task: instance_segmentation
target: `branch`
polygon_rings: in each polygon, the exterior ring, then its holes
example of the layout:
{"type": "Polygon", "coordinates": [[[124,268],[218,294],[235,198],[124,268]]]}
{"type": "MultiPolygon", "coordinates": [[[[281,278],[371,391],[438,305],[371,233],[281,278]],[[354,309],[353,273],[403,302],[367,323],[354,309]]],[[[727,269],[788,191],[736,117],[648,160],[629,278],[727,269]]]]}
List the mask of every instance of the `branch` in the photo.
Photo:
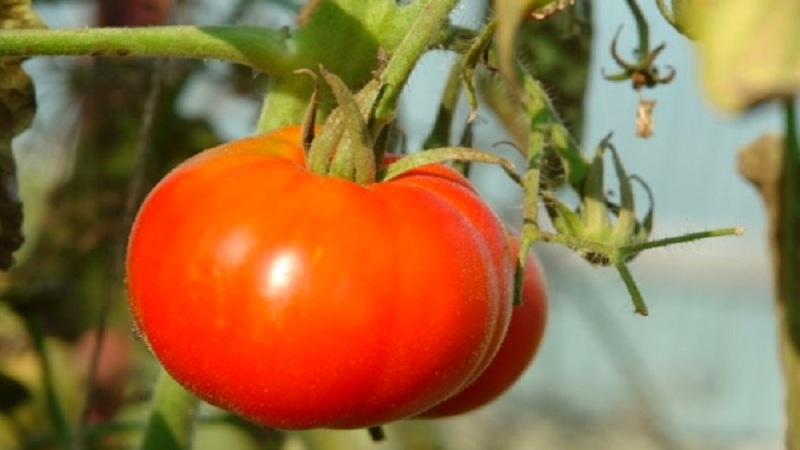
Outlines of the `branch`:
{"type": "Polygon", "coordinates": [[[123,28],[90,28],[80,29],[0,31],[0,56],[156,56],[204,59],[216,59],[249,66],[259,71],[271,74],[289,72],[294,65],[292,55],[287,44],[288,35],[281,31],[262,27],[224,26],[197,27],[193,26],[166,26],[162,27],[123,28]]]}

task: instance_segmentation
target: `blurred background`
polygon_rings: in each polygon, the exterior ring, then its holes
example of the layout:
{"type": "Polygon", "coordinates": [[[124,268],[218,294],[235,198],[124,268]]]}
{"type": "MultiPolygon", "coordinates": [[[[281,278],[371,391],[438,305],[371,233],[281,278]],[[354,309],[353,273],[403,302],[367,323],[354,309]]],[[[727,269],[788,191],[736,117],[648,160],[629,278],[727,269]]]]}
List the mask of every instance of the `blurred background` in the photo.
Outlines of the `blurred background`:
{"type": "MultiPolygon", "coordinates": [[[[710,109],[699,89],[693,46],[662,20],[651,0],[641,1],[655,43],[668,42],[659,64],[673,66],[679,75],[671,84],[638,93],[627,83],[610,83],[601,78],[601,70],[616,71],[608,49],[617,28],[623,26],[618,46],[623,56],[632,56],[636,33],[633,19],[624,2],[595,2],[590,22],[576,28],[565,20],[526,25],[519,48],[525,62],[543,81],[566,122],[589,152],[610,130],[628,170],[646,179],[655,194],[655,238],[721,227],[744,226],[745,236],[715,239],[646,252],[630,265],[650,308],[650,317],[635,316],[625,287],[614,270],[593,268],[569,251],[545,243],[536,248],[546,272],[551,304],[548,328],[535,363],[520,382],[499,401],[471,415],[439,421],[410,421],[387,426],[386,449],[699,449],[774,450],[782,448],[784,420],[762,206],[754,190],[736,173],[736,151],[763,133],[780,129],[778,112],[766,108],[740,119],[725,118],[710,109]],[[656,100],[654,137],[642,140],[633,133],[639,96],[656,100]]],[[[18,267],[0,281],[11,308],[0,302],[0,449],[58,448],[34,351],[37,340],[26,337],[25,329],[34,329],[48,346],[65,417],[79,417],[86,392],[86,370],[98,324],[109,324],[88,418],[98,431],[90,444],[97,448],[127,448],[147,404],[157,367],[130,331],[119,262],[125,236],[122,212],[130,198],[131,174],[138,173],[144,186],[152,185],[168,168],[201,149],[252,133],[266,80],[249,70],[216,62],[166,61],[160,81],[161,91],[152,113],[151,152],[143,153],[141,123],[153,80],[153,61],[71,58],[38,58],[25,63],[37,85],[38,114],[33,128],[15,142],[26,217],[26,245],[17,255],[18,267]],[[20,319],[19,310],[38,320],[32,324],[20,319]]],[[[33,5],[51,28],[172,23],[290,25],[302,2],[288,0],[192,1],[140,1],[36,0],[33,5]]],[[[282,435],[257,429],[207,409],[197,448],[274,448],[279,444],[288,449],[367,448],[374,446],[364,431],[315,431],[282,435]]],[[[400,104],[406,149],[420,148],[430,128],[453,55],[434,50],[421,61],[400,104]]],[[[521,221],[520,192],[494,167],[474,167],[471,178],[509,224],[521,221]]],[[[496,144],[507,138],[491,113],[481,112],[475,130],[475,146],[516,158],[515,152],[496,144]]],[[[451,17],[465,28],[481,25],[486,1],[464,0],[451,17]]],[[[640,194],[640,212],[647,208],[640,194]]]]}

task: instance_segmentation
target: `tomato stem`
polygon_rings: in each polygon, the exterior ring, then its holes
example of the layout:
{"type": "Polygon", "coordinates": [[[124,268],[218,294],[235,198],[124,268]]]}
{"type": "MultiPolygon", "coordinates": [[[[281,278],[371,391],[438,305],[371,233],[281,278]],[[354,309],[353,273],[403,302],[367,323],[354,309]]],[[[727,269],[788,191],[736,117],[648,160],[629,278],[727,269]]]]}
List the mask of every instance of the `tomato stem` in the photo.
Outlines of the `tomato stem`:
{"type": "Polygon", "coordinates": [[[427,50],[433,38],[442,27],[450,12],[457,4],[459,0],[428,0],[421,9],[419,15],[402,40],[386,66],[381,78],[385,84],[385,90],[378,103],[375,116],[380,121],[388,121],[394,116],[395,104],[407,80],[421,55],[427,50]]]}
{"type": "Polygon", "coordinates": [[[611,260],[619,273],[630,295],[635,308],[634,312],[643,316],[649,316],[649,311],[645,303],[641,292],[625,262],[623,257],[617,256],[611,260]]]}
{"type": "Polygon", "coordinates": [[[26,326],[34,345],[39,361],[44,388],[45,399],[47,410],[52,424],[57,431],[63,448],[67,450],[76,448],[73,431],[71,426],[55,388],[55,381],[51,362],[50,355],[44,333],[42,320],[36,312],[31,312],[23,316],[26,326]]]}
{"type": "Polygon", "coordinates": [[[784,375],[784,381],[787,394],[787,422],[786,441],[789,448],[795,449],[800,448],[800,285],[796,277],[800,267],[800,237],[796,234],[800,224],[800,137],[798,133],[795,98],[790,96],[783,100],[785,123],[785,132],[780,190],[778,197],[777,214],[773,214],[773,241],[774,260],[777,264],[775,270],[780,341],[780,351],[784,375]]]}
{"type": "Polygon", "coordinates": [[[293,64],[286,33],[264,27],[244,26],[164,26],[158,27],[124,28],[88,28],[80,29],[0,31],[0,56],[161,56],[206,59],[218,59],[249,66],[265,73],[276,74],[289,72],[293,64]]]}
{"type": "MultiPolygon", "coordinates": [[[[620,247],[602,243],[590,241],[574,236],[537,230],[542,241],[557,243],[576,250],[585,255],[594,255],[595,259],[609,262],[617,269],[627,288],[634,304],[636,313],[646,316],[648,311],[642,295],[629,270],[626,263],[632,256],[646,249],[661,247],[708,238],[730,236],[741,236],[744,230],[740,227],[731,227],[682,235],[633,245],[620,247]]],[[[527,236],[523,231],[523,245],[527,236]]]]}
{"type": "Polygon", "coordinates": [[[475,69],[486,54],[486,50],[492,42],[497,25],[497,19],[493,18],[475,39],[470,47],[463,56],[462,61],[463,68],[462,78],[464,82],[467,102],[470,107],[470,113],[468,117],[468,122],[472,122],[477,115],[478,103],[478,98],[475,87],[475,69]]]}

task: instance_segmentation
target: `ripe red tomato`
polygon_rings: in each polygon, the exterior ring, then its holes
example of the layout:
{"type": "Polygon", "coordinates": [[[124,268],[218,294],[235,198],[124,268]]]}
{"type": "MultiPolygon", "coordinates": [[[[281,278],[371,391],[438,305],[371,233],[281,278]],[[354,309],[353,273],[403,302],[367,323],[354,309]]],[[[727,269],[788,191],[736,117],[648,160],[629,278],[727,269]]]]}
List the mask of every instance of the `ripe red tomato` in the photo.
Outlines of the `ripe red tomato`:
{"type": "MultiPolygon", "coordinates": [[[[471,384],[459,393],[419,415],[420,417],[431,418],[451,416],[471,411],[490,402],[508,390],[521,376],[533,360],[543,336],[546,323],[548,305],[546,293],[539,265],[533,255],[529,253],[524,272],[522,292],[522,305],[513,309],[511,322],[500,349],[486,370],[471,384]]],[[[514,235],[511,239],[511,248],[515,255],[519,249],[518,238],[514,235]]]]}
{"type": "Polygon", "coordinates": [[[128,245],[127,278],[131,308],[138,328],[167,371],[179,382],[205,400],[261,424],[280,429],[368,427],[415,415],[457,392],[474,379],[497,352],[510,319],[512,264],[503,228],[464,177],[441,165],[429,165],[406,173],[390,181],[363,186],[345,180],[314,174],[305,167],[296,127],[215,147],[188,160],[169,173],[145,199],[134,224],[128,245]]]}

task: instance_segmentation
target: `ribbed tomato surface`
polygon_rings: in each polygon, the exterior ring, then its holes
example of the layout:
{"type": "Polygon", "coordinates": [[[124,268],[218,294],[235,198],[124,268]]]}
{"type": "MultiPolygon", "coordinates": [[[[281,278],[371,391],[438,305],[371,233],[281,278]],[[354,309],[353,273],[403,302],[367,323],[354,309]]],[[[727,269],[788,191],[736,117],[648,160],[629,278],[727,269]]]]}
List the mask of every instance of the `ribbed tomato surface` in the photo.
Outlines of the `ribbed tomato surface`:
{"type": "Polygon", "coordinates": [[[377,425],[421,413],[474,380],[498,350],[509,322],[511,294],[511,259],[502,226],[463,176],[441,165],[424,166],[386,182],[363,185],[310,172],[304,165],[297,127],[230,143],[204,152],[178,166],[153,189],[141,207],[130,236],[127,260],[127,278],[131,308],[138,328],[156,356],[175,379],[203,399],[263,425],[281,429],[352,428],[377,425]]]}

